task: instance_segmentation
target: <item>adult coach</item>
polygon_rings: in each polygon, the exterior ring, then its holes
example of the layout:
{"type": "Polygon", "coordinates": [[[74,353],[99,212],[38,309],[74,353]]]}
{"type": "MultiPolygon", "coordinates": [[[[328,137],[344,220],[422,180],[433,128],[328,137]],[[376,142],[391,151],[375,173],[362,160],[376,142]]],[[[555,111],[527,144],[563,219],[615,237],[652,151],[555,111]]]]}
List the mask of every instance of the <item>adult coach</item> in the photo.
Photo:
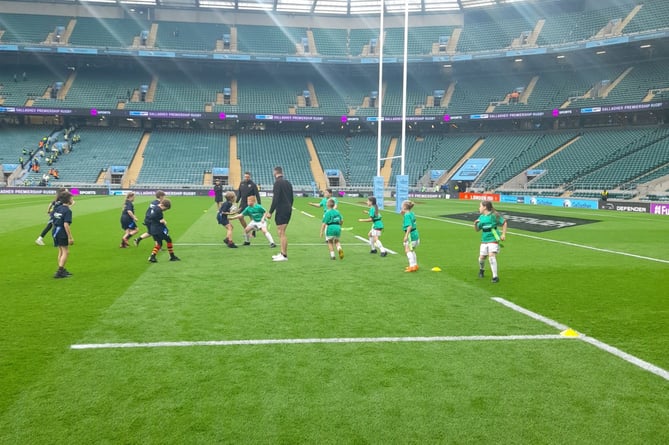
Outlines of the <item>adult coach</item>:
{"type": "MultiPolygon", "coordinates": [[[[248,196],[255,196],[257,205],[261,205],[261,200],[258,187],[251,179],[251,172],[246,171],[237,191],[237,199],[236,201],[239,205],[240,214],[248,205],[248,196]]],[[[244,217],[238,218],[243,229],[243,233],[247,236],[245,231],[247,224],[244,217]]],[[[244,245],[248,245],[248,241],[246,241],[244,245]]],[[[255,232],[252,233],[255,237],[255,232]]]]}
{"type": "Polygon", "coordinates": [[[237,201],[236,201],[239,205],[240,211],[243,211],[248,205],[247,200],[249,196],[255,196],[257,204],[261,204],[261,200],[258,188],[256,184],[251,180],[251,173],[247,171],[244,173],[244,177],[239,186],[237,194],[237,201]]]}
{"type": "Polygon", "coordinates": [[[273,261],[287,261],[287,244],[286,229],[291,217],[294,197],[292,184],[284,178],[282,167],[278,166],[274,168],[275,182],[273,188],[273,196],[272,203],[269,210],[266,214],[266,218],[271,218],[272,213],[276,212],[275,222],[280,240],[280,244],[281,252],[272,257],[273,261]]]}

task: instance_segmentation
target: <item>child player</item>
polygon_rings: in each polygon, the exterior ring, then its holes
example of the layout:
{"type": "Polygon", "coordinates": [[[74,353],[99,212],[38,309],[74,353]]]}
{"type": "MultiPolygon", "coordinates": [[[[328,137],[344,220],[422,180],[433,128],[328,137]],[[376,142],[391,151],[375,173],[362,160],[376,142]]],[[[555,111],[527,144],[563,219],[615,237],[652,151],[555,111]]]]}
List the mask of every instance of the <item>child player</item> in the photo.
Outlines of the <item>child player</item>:
{"type": "Polygon", "coordinates": [[[53,218],[52,214],[56,207],[61,203],[59,198],[61,193],[67,191],[67,188],[59,188],[56,193],[56,197],[49,205],[46,213],[50,216],[47,224],[38,237],[35,241],[36,244],[43,246],[45,245],[43,238],[52,229],[53,225],[53,218]]]}
{"type": "Polygon", "coordinates": [[[54,210],[52,214],[53,228],[52,234],[54,242],[54,246],[58,248],[58,269],[53,278],[66,278],[72,275],[65,267],[69,254],[69,246],[75,244],[70,227],[72,223],[72,212],[70,208],[74,203],[72,195],[69,191],[59,192],[59,204],[54,210]]]}
{"type": "Polygon", "coordinates": [[[138,232],[137,221],[138,220],[134,212],[134,205],[135,193],[131,192],[127,194],[120,221],[122,228],[125,232],[121,242],[120,248],[127,248],[129,244],[128,240],[138,232]]]}
{"type": "Polygon", "coordinates": [[[499,251],[499,242],[505,240],[507,228],[507,223],[503,217],[494,209],[492,202],[488,201],[482,201],[479,207],[480,217],[474,221],[474,228],[477,232],[482,230],[479,259],[479,278],[483,278],[484,274],[485,258],[488,257],[492,275],[492,283],[499,283],[496,255],[499,251]],[[502,230],[501,236],[499,233],[498,228],[501,224],[502,230]]]}
{"type": "Polygon", "coordinates": [[[236,212],[232,212],[232,208],[236,198],[236,195],[234,191],[229,191],[224,194],[225,200],[220,207],[217,214],[217,219],[218,223],[224,226],[227,230],[224,242],[229,248],[235,248],[239,247],[233,242],[233,227],[229,219],[237,219],[241,216],[236,212]]]}
{"type": "Polygon", "coordinates": [[[367,201],[367,204],[369,208],[368,212],[362,211],[370,216],[366,218],[359,219],[359,222],[372,222],[373,224],[371,229],[368,235],[370,247],[370,254],[377,254],[377,247],[380,251],[380,257],[386,257],[387,253],[380,240],[381,235],[384,227],[382,220],[382,216],[379,212],[376,197],[370,196],[367,201]]]}
{"type": "Polygon", "coordinates": [[[168,251],[170,255],[170,261],[180,261],[180,259],[174,254],[172,241],[164,218],[163,213],[171,208],[171,201],[168,199],[163,199],[151,213],[148,218],[149,222],[149,232],[153,237],[155,243],[148,261],[152,263],[157,263],[156,256],[162,247],[163,241],[166,241],[168,251]]]}
{"type": "Polygon", "coordinates": [[[267,211],[256,201],[256,197],[251,195],[247,199],[248,204],[241,214],[241,216],[249,216],[251,220],[245,229],[244,236],[244,245],[250,245],[249,232],[257,230],[261,230],[269,242],[271,248],[276,248],[272,235],[267,230],[267,225],[264,217],[267,211]]]}
{"type": "Polygon", "coordinates": [[[414,204],[412,201],[407,200],[402,202],[401,213],[403,216],[403,228],[404,234],[403,243],[405,250],[405,252],[409,262],[409,266],[405,270],[405,272],[415,272],[418,270],[417,257],[414,249],[420,244],[418,229],[417,231],[415,214],[412,211],[414,204]]]}
{"type": "Polygon", "coordinates": [[[322,208],[324,213],[328,210],[327,204],[330,199],[334,199],[334,207],[336,210],[338,203],[337,198],[333,197],[333,193],[332,189],[325,189],[323,192],[323,197],[321,201],[317,203],[313,202],[307,203],[311,206],[319,208],[322,208]]]}
{"type": "Polygon", "coordinates": [[[150,237],[151,235],[149,232],[149,217],[153,209],[157,208],[161,200],[165,198],[166,194],[163,190],[157,190],[155,194],[156,199],[152,201],[147,209],[143,223],[147,227],[147,231],[138,237],[134,239],[134,244],[138,247],[140,242],[144,239],[150,237]]]}
{"type": "Polygon", "coordinates": [[[327,200],[327,209],[323,217],[320,235],[321,237],[325,236],[328,246],[331,260],[336,260],[334,250],[336,246],[340,260],[344,258],[344,253],[340,243],[341,231],[341,226],[343,222],[343,218],[340,212],[335,208],[336,204],[335,199],[331,198],[327,200]]]}

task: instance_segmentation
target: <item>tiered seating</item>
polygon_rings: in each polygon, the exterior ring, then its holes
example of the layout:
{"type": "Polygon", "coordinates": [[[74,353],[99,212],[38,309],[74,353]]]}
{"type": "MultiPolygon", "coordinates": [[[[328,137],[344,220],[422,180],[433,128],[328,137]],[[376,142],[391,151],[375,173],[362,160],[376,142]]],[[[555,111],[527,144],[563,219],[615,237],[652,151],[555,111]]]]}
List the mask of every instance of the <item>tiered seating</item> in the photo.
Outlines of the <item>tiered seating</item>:
{"type": "Polygon", "coordinates": [[[200,51],[212,51],[216,49],[216,41],[222,39],[223,34],[229,34],[230,30],[229,26],[224,24],[195,23],[160,21],[158,27],[156,38],[155,47],[161,49],[193,50],[200,51]]]}
{"type": "MultiPolygon", "coordinates": [[[[450,36],[455,27],[431,26],[425,27],[410,27],[408,31],[407,53],[413,55],[424,55],[432,53],[432,43],[439,43],[439,36],[450,36]]],[[[404,53],[404,28],[386,28],[384,47],[384,55],[402,56],[404,53]]]]}
{"type": "Polygon", "coordinates": [[[379,29],[372,29],[367,28],[363,29],[351,29],[350,34],[350,39],[349,48],[351,56],[361,56],[364,46],[369,44],[371,39],[377,39],[377,44],[378,46],[379,33],[379,29]]]}
{"type": "Polygon", "coordinates": [[[43,96],[49,87],[56,81],[65,81],[67,76],[65,73],[59,74],[51,72],[47,70],[42,70],[31,67],[25,68],[26,76],[26,80],[22,80],[22,68],[4,67],[0,67],[0,75],[5,79],[0,89],[0,98],[4,98],[2,106],[25,106],[27,99],[35,99],[43,96]],[[16,75],[17,82],[13,81],[13,75],[16,75]]]}
{"type": "Polygon", "coordinates": [[[586,40],[596,35],[610,20],[617,19],[624,19],[632,9],[634,5],[630,3],[611,7],[586,11],[578,11],[561,14],[548,15],[544,17],[546,21],[538,38],[536,43],[540,46],[553,45],[586,40]]]}
{"type": "Polygon", "coordinates": [[[0,13],[0,29],[5,31],[0,42],[25,43],[40,43],[45,41],[49,33],[54,32],[57,26],[67,27],[69,19],[65,17],[43,15],[21,14],[0,13]]]}
{"type": "Polygon", "coordinates": [[[669,162],[669,129],[664,128],[652,132],[647,132],[645,138],[641,138],[638,144],[641,148],[594,171],[579,178],[569,186],[573,189],[612,189],[645,173],[653,170],[669,162]],[[651,145],[643,147],[646,143],[651,145]]]}
{"type": "MultiPolygon", "coordinates": [[[[464,136],[458,135],[425,135],[421,141],[412,136],[406,138],[405,161],[405,172],[409,177],[409,185],[414,185],[426,174],[433,170],[444,170],[449,172],[477,140],[478,136],[468,135],[464,136]]],[[[393,163],[393,184],[395,175],[401,173],[401,162],[398,158],[393,163]]],[[[396,155],[399,155],[399,143],[396,155]]]]}
{"type": "Polygon", "coordinates": [[[465,16],[465,25],[457,46],[457,50],[464,53],[495,50],[509,47],[512,43],[514,39],[519,37],[523,31],[532,31],[536,23],[536,17],[530,17],[504,16],[492,10],[486,15],[482,10],[482,14],[481,20],[467,20],[469,16],[465,16]]]}
{"type": "Polygon", "coordinates": [[[210,171],[215,167],[227,166],[229,162],[229,138],[217,133],[194,130],[157,130],[152,133],[144,153],[144,160],[142,169],[137,179],[137,185],[181,184],[186,185],[202,185],[205,172],[210,171]]]}
{"type": "MultiPolygon", "coordinates": [[[[114,165],[126,166],[130,164],[142,134],[142,130],[123,128],[99,128],[87,127],[77,131],[81,138],[81,140],[70,153],[60,155],[57,162],[52,167],[59,169],[59,180],[52,180],[49,185],[64,185],[76,183],[94,183],[102,170],[114,165]]],[[[42,170],[40,174],[31,173],[30,178],[34,184],[38,183],[42,174],[48,171],[46,165],[42,163],[42,170]]]]}
{"type": "Polygon", "coordinates": [[[306,28],[267,26],[245,25],[237,25],[237,37],[238,51],[244,53],[271,54],[296,54],[296,44],[301,43],[303,37],[307,37],[306,28]]]}
{"type": "Polygon", "coordinates": [[[447,110],[449,114],[457,114],[480,113],[484,112],[492,101],[502,101],[514,88],[527,85],[530,79],[530,75],[524,75],[521,77],[504,77],[498,76],[482,78],[463,77],[457,81],[456,87],[452,98],[447,110]]]}
{"type": "MultiPolygon", "coordinates": [[[[313,114],[322,115],[344,115],[348,114],[348,108],[344,98],[339,93],[339,88],[323,78],[317,77],[311,78],[317,96],[319,108],[305,107],[298,108],[298,114],[313,115],[313,114]]],[[[336,82],[338,79],[329,79],[336,82]]]]}
{"type": "Polygon", "coordinates": [[[644,0],[641,2],[643,6],[641,9],[627,25],[623,30],[624,33],[633,33],[651,30],[661,29],[669,27],[669,3],[665,0],[644,0]]]}
{"type": "Polygon", "coordinates": [[[638,144],[648,140],[648,131],[643,129],[610,129],[603,131],[590,131],[585,133],[576,141],[538,166],[537,168],[546,170],[545,174],[527,185],[531,188],[557,188],[576,179],[599,165],[605,165],[613,157],[622,155],[638,149],[638,144]]]}
{"type": "Polygon", "coordinates": [[[264,189],[271,189],[274,182],[273,170],[276,165],[283,168],[286,179],[290,180],[294,187],[305,187],[310,188],[314,179],[309,166],[310,157],[303,136],[293,133],[289,134],[285,133],[275,134],[261,132],[241,133],[237,136],[238,151],[242,171],[250,171],[258,184],[264,189]]]}
{"type": "MultiPolygon", "coordinates": [[[[52,127],[27,127],[21,128],[7,127],[2,129],[0,136],[0,164],[6,163],[13,164],[17,164],[24,148],[29,151],[34,151],[38,150],[38,143],[42,137],[50,135],[52,131],[52,127]]],[[[27,161],[27,156],[23,156],[25,161],[27,161]]]]}
{"type": "MultiPolygon", "coordinates": [[[[599,65],[584,70],[546,73],[541,74],[536,86],[528,101],[531,110],[543,110],[560,107],[567,99],[584,95],[602,80],[614,80],[623,72],[624,68],[599,65]]],[[[589,98],[587,99],[575,99],[570,105],[576,107],[593,105],[596,99],[589,98]]]]}
{"type": "Polygon", "coordinates": [[[143,29],[149,30],[150,24],[143,24],[131,19],[101,19],[82,17],[78,17],[74,28],[69,40],[70,45],[105,47],[129,47],[133,44],[133,39],[140,34],[143,29]]]}
{"type": "Polygon", "coordinates": [[[344,29],[320,28],[313,28],[312,30],[317,49],[319,54],[329,56],[345,56],[349,55],[347,42],[348,38],[348,31],[344,29]]]}
{"type": "MultiPolygon", "coordinates": [[[[124,108],[131,110],[162,110],[204,112],[207,104],[215,103],[217,98],[217,92],[222,92],[224,88],[230,85],[230,81],[217,73],[164,72],[158,74],[158,84],[152,102],[128,102],[124,108]]],[[[151,84],[150,79],[144,83],[151,84]]]]}
{"type": "MultiPolygon", "coordinates": [[[[360,134],[350,137],[345,137],[341,135],[335,135],[319,134],[312,137],[323,168],[340,170],[348,187],[371,187],[373,178],[376,174],[377,152],[377,139],[376,135],[360,134]]],[[[383,154],[387,151],[390,143],[390,136],[383,136],[381,145],[383,154]]]]}
{"type": "Polygon", "coordinates": [[[540,160],[575,136],[573,133],[555,133],[557,134],[501,135],[492,135],[487,137],[486,141],[474,155],[478,158],[492,158],[493,161],[476,183],[486,189],[494,189],[513,178],[536,162],[540,160]]]}
{"type": "Polygon", "coordinates": [[[143,84],[150,84],[150,77],[147,73],[133,72],[123,69],[107,68],[103,70],[91,70],[83,69],[77,72],[77,76],[69,90],[67,95],[63,100],[43,99],[36,100],[35,106],[44,106],[63,107],[63,106],[84,108],[93,107],[116,108],[119,101],[129,100],[128,93],[137,89],[143,84]]]}
{"type": "Polygon", "coordinates": [[[614,104],[637,103],[642,102],[650,89],[669,88],[669,80],[666,75],[669,68],[669,64],[665,61],[659,61],[633,65],[633,69],[609,94],[606,98],[595,99],[593,102],[597,104],[614,104]]]}

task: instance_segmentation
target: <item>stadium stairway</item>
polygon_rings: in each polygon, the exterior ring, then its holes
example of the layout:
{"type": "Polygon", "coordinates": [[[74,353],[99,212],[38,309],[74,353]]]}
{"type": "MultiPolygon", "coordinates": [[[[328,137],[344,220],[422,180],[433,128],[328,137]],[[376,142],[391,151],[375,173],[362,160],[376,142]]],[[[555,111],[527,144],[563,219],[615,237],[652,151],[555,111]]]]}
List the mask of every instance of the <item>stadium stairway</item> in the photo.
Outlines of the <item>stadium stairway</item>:
{"type": "Polygon", "coordinates": [[[238,143],[236,135],[230,135],[229,140],[229,164],[228,183],[234,187],[241,182],[241,162],[238,155],[238,143]]]}
{"type": "Polygon", "coordinates": [[[381,169],[381,175],[384,179],[384,187],[388,187],[390,183],[392,171],[392,167],[395,154],[398,142],[398,138],[392,137],[390,142],[386,156],[386,158],[381,169]]]}
{"type": "Polygon", "coordinates": [[[305,139],[305,143],[310,156],[310,166],[313,177],[319,190],[325,190],[328,186],[328,182],[316,150],[315,146],[311,137],[307,136],[305,139]]]}
{"type": "Polygon", "coordinates": [[[132,185],[136,183],[138,177],[143,165],[144,156],[144,152],[150,139],[151,133],[146,131],[141,138],[131,162],[123,177],[122,184],[122,188],[126,189],[130,189],[132,185]]]}
{"type": "Polygon", "coordinates": [[[482,137],[476,140],[476,141],[470,148],[451,169],[443,174],[435,183],[439,185],[446,183],[458,170],[465,162],[468,159],[473,156],[476,151],[484,144],[485,138],[482,137]]]}

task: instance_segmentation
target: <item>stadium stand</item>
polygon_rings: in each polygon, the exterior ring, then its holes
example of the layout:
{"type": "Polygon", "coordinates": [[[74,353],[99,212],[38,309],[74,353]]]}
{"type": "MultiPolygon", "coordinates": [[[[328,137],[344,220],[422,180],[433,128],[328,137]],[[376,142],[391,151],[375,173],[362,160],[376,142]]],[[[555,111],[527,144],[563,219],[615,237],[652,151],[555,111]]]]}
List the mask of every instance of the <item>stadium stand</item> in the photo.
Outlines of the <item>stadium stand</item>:
{"type": "Polygon", "coordinates": [[[229,138],[218,133],[193,130],[177,130],[162,129],[153,131],[145,150],[142,168],[135,185],[142,186],[154,186],[164,184],[188,186],[202,186],[205,172],[211,172],[214,167],[227,167],[229,163],[229,138]]]}
{"type": "Polygon", "coordinates": [[[72,45],[115,48],[126,48],[132,46],[134,38],[138,36],[143,29],[146,29],[151,25],[147,24],[145,26],[140,22],[130,19],[109,19],[81,17],[76,19],[76,24],[69,39],[69,44],[72,45]]]}
{"type": "Polygon", "coordinates": [[[584,132],[578,140],[539,164],[537,168],[546,170],[545,174],[540,176],[528,183],[528,188],[539,189],[553,189],[565,187],[586,174],[598,169],[614,160],[636,151],[641,147],[658,139],[654,132],[641,128],[635,129],[619,129],[595,130],[584,132]]]}
{"type": "Polygon", "coordinates": [[[65,17],[46,15],[20,14],[0,13],[0,29],[4,31],[1,42],[5,43],[9,42],[14,43],[40,43],[46,41],[49,34],[55,31],[57,26],[67,27],[69,19],[65,17]]]}
{"type": "Polygon", "coordinates": [[[159,21],[158,26],[155,44],[155,48],[177,50],[212,51],[216,49],[216,41],[221,39],[223,35],[230,33],[230,27],[224,24],[194,23],[159,21]]]}
{"type": "Polygon", "coordinates": [[[296,45],[301,42],[302,38],[307,36],[307,32],[306,28],[292,27],[279,27],[248,25],[237,25],[237,29],[238,51],[259,54],[296,54],[296,45]]]}
{"type": "Polygon", "coordinates": [[[271,189],[271,185],[274,183],[273,170],[275,166],[282,166],[286,177],[294,186],[311,188],[314,179],[309,166],[309,155],[304,138],[301,134],[289,133],[279,133],[275,134],[263,132],[238,133],[238,155],[241,162],[242,171],[251,171],[256,183],[267,189],[271,189]]]}

